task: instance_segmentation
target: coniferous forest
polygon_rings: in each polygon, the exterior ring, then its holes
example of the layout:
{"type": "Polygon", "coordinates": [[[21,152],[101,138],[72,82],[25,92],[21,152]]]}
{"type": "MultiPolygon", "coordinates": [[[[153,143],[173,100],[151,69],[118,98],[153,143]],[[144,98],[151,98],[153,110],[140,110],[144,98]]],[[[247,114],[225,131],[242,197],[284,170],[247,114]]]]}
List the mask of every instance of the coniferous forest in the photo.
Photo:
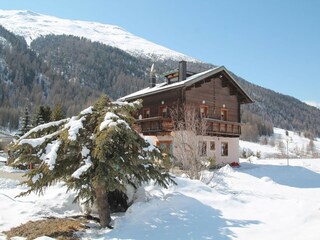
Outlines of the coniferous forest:
{"type": "MultiPolygon", "coordinates": [[[[149,73],[151,65],[155,63],[158,83],[164,79],[162,74],[177,67],[178,63],[174,61],[153,61],[143,58],[135,57],[119,49],[111,47],[83,38],[63,35],[59,36],[53,35],[37,38],[28,46],[23,38],[15,35],[0,26],[0,127],[11,130],[17,130],[21,124],[21,119],[27,107],[31,118],[35,118],[41,106],[49,106],[52,110],[57,104],[61,104],[61,108],[66,116],[74,115],[86,107],[93,104],[103,93],[115,99],[148,86],[149,82],[149,73]]],[[[271,135],[273,126],[304,133],[309,136],[320,136],[320,110],[310,106],[292,97],[277,93],[250,83],[235,75],[241,86],[253,99],[255,103],[242,107],[243,139],[254,141],[261,135],[271,135]]],[[[214,67],[214,65],[203,63],[188,63],[188,71],[199,72],[214,67]]]]}

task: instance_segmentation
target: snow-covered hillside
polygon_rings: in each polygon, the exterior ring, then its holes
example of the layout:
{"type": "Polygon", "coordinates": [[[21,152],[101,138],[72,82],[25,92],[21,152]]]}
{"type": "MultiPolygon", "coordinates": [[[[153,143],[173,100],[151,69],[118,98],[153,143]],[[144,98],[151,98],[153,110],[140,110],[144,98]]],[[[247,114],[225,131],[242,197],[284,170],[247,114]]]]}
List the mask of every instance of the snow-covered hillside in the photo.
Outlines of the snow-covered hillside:
{"type": "Polygon", "coordinates": [[[309,105],[317,108],[320,109],[320,103],[319,103],[312,101],[306,101],[305,103],[309,105]]]}
{"type": "Polygon", "coordinates": [[[40,14],[29,11],[7,10],[0,10],[0,24],[10,31],[25,38],[28,44],[40,36],[51,34],[60,35],[65,34],[88,38],[93,41],[100,42],[123,50],[133,55],[138,56],[146,57],[159,60],[170,59],[175,60],[198,61],[193,58],[151,42],[145,39],[136,36],[117,26],[91,22],[64,19],[40,14]]]}
{"type": "Polygon", "coordinates": [[[239,141],[240,147],[240,156],[245,150],[247,153],[247,155],[255,155],[260,154],[261,158],[272,158],[287,157],[287,146],[288,148],[288,157],[292,158],[311,157],[320,156],[320,142],[318,138],[314,140],[310,144],[310,139],[298,134],[298,133],[292,131],[288,131],[288,137],[286,134],[286,130],[278,128],[274,128],[274,132],[273,136],[266,138],[265,143],[263,144],[244,141],[239,141]],[[313,147],[310,145],[313,144],[313,147]]]}

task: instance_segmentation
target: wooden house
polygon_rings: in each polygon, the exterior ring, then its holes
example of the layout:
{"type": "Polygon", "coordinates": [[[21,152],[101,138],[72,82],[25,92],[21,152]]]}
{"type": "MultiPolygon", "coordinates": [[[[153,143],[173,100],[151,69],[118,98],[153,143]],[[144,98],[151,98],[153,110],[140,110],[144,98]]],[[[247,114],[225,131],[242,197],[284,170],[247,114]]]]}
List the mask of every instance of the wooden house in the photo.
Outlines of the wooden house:
{"type": "Polygon", "coordinates": [[[120,100],[130,102],[139,99],[143,100],[143,107],[138,113],[136,123],[140,132],[144,135],[154,136],[155,141],[160,147],[168,149],[173,155],[178,154],[175,150],[175,128],[170,109],[178,106],[187,105],[193,106],[197,109],[198,117],[206,120],[206,131],[200,135],[197,133],[190,137],[197,139],[199,157],[208,158],[214,158],[217,164],[224,164],[234,162],[238,162],[239,156],[239,137],[241,133],[241,129],[240,108],[241,104],[253,103],[252,99],[250,98],[224,66],[214,68],[200,73],[194,74],[187,71],[187,66],[185,61],[179,62],[179,69],[171,72],[166,75],[166,82],[158,84],[155,83],[155,75],[151,74],[150,86],[147,88],[121,98],[120,100]]]}

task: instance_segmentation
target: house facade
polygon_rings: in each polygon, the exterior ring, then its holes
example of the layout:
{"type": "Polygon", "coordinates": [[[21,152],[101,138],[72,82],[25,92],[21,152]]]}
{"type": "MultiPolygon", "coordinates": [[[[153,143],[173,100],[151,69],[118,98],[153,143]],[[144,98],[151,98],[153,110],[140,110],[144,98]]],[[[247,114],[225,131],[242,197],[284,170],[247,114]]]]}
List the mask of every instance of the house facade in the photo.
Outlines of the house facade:
{"type": "MultiPolygon", "coordinates": [[[[122,101],[134,101],[138,99],[142,99],[143,108],[139,110],[136,122],[138,131],[145,135],[152,136],[157,145],[168,150],[173,155],[180,154],[177,146],[178,138],[184,131],[188,139],[193,139],[193,144],[197,144],[197,155],[205,159],[214,158],[216,163],[220,165],[239,161],[239,137],[241,133],[240,105],[253,102],[224,66],[218,67],[200,73],[194,74],[187,71],[187,66],[185,61],[179,62],[179,69],[171,72],[166,75],[166,82],[158,84],[155,83],[155,75],[151,71],[151,78],[149,87],[121,98],[122,101]],[[188,129],[177,128],[177,118],[174,119],[173,113],[175,109],[184,107],[185,112],[187,106],[191,107],[196,114],[196,118],[204,123],[205,127],[201,130],[191,131],[188,129]]],[[[181,121],[186,121],[184,117],[180,117],[181,121]]],[[[182,116],[185,113],[178,113],[182,116]]]]}

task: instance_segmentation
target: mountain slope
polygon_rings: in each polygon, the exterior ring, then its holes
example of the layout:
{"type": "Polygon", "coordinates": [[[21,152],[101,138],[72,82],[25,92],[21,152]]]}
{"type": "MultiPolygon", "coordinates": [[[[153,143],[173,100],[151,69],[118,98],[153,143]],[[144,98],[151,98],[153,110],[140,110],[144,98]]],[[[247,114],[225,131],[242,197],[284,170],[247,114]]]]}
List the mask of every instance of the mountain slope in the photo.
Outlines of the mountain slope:
{"type": "MultiPolygon", "coordinates": [[[[9,29],[12,29],[25,37],[18,36],[1,27],[0,34],[0,122],[0,126],[6,126],[8,122],[16,122],[9,127],[16,127],[19,111],[27,105],[32,113],[37,106],[47,104],[51,106],[58,101],[62,101],[68,115],[75,114],[83,108],[97,99],[100,94],[105,93],[115,99],[148,86],[150,65],[155,62],[159,82],[163,80],[162,74],[177,67],[179,58],[175,58],[168,54],[165,61],[159,56],[153,59],[146,57],[144,47],[141,54],[133,54],[105,44],[91,41],[82,37],[48,34],[52,32],[59,33],[70,31],[76,35],[83,35],[88,29],[88,22],[63,20],[26,11],[0,11],[0,22],[7,24],[9,29]],[[44,36],[33,39],[40,34],[40,30],[44,30],[44,36]],[[28,38],[29,45],[25,42],[24,37],[28,38]],[[25,25],[25,30],[21,27],[25,25]]],[[[320,110],[301,102],[295,98],[277,93],[271,90],[265,89],[250,83],[235,75],[241,85],[256,102],[243,107],[242,114],[245,123],[249,122],[254,130],[260,132],[259,127],[253,119],[263,123],[267,121],[267,125],[303,132],[309,132],[320,137],[320,110]]],[[[188,62],[188,70],[195,72],[205,71],[215,65],[199,62],[188,62]]],[[[124,49],[129,45],[136,47],[135,51],[139,51],[139,46],[136,41],[135,37],[127,37],[127,41],[132,40],[132,43],[117,42],[125,45],[119,47],[124,49]]],[[[104,35],[111,35],[112,31],[104,35]]],[[[94,27],[96,23],[90,23],[94,27]]]]}
{"type": "Polygon", "coordinates": [[[39,37],[51,34],[58,35],[71,35],[81,37],[89,38],[90,40],[103,43],[107,45],[121,49],[135,56],[145,57],[158,60],[163,60],[167,59],[178,60],[197,61],[196,59],[169,49],[134,35],[117,26],[98,23],[74,20],[62,19],[55,17],[40,14],[29,11],[0,10],[0,24],[10,31],[20,36],[23,36],[29,45],[35,39],[39,37]]]}

